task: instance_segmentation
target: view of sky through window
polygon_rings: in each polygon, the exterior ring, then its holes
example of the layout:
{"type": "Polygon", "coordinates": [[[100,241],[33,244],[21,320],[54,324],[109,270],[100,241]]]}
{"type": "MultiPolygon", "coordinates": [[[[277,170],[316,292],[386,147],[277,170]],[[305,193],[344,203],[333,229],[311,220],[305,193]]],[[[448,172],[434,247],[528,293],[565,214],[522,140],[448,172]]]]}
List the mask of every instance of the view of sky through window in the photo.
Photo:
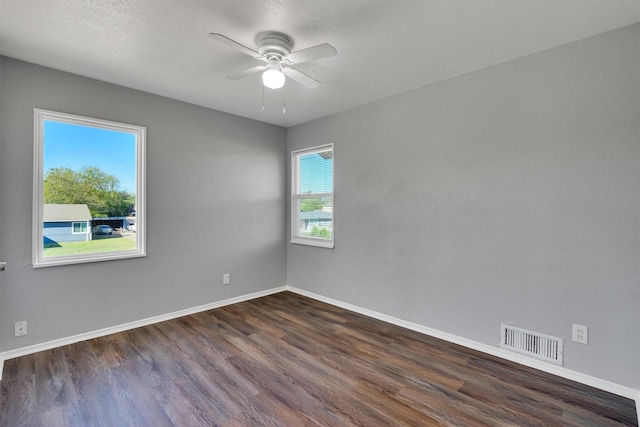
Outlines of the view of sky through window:
{"type": "Polygon", "coordinates": [[[300,193],[329,193],[333,192],[333,157],[326,158],[320,153],[314,153],[300,156],[300,193]]]}
{"type": "Polygon", "coordinates": [[[53,168],[64,167],[77,171],[86,166],[94,166],[106,173],[117,177],[120,185],[120,190],[132,193],[136,192],[136,148],[136,134],[56,121],[46,120],[44,124],[44,130],[46,141],[44,148],[44,173],[53,168]]]}

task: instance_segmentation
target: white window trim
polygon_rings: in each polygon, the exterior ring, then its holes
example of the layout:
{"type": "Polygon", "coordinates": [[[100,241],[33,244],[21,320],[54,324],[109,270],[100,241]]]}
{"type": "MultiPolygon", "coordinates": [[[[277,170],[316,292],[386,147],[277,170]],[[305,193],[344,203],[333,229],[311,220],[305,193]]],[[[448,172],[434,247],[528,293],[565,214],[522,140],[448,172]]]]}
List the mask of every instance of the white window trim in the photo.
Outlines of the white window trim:
{"type": "Polygon", "coordinates": [[[32,264],[33,268],[131,258],[146,256],[146,238],[145,234],[146,216],[146,127],[69,114],[36,108],[34,108],[34,152],[33,175],[33,205],[32,228],[32,264]],[[44,203],[43,199],[44,157],[44,123],[47,120],[132,133],[136,135],[136,215],[137,219],[136,246],[135,250],[52,257],[44,257],[44,236],[43,217],[44,203]]]}
{"type": "Polygon", "coordinates": [[[71,226],[72,230],[72,234],[87,234],[90,232],[90,228],[88,222],[86,221],[72,221],[72,225],[71,226]],[[76,233],[74,225],[77,224],[85,224],[87,229],[86,231],[77,232],[76,233]]]}
{"type": "Polygon", "coordinates": [[[335,152],[334,144],[329,144],[321,146],[291,151],[291,171],[292,175],[291,188],[291,236],[290,243],[333,249],[335,245],[335,161],[333,166],[332,183],[333,193],[320,193],[304,194],[296,193],[300,186],[299,177],[299,160],[300,155],[304,155],[318,153],[331,150],[334,155],[335,160],[335,152]],[[297,235],[298,231],[297,227],[299,210],[297,209],[299,200],[307,197],[332,197],[332,231],[330,239],[326,238],[301,236],[297,235]]]}

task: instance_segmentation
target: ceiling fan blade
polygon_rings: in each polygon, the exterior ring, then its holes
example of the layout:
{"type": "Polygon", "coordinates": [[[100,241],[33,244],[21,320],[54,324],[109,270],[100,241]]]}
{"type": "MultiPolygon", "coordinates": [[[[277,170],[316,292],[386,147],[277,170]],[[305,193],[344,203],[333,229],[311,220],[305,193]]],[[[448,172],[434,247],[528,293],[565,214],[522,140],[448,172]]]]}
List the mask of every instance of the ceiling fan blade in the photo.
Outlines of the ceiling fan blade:
{"type": "Polygon", "coordinates": [[[253,67],[252,67],[237,73],[230,75],[226,76],[227,79],[232,80],[237,80],[248,76],[265,70],[266,69],[266,65],[261,65],[253,67]]]}
{"type": "Polygon", "coordinates": [[[321,82],[293,68],[288,67],[284,67],[283,71],[286,76],[299,83],[311,89],[314,89],[320,86],[321,82]]]}
{"type": "Polygon", "coordinates": [[[291,53],[284,58],[293,64],[297,64],[320,59],[335,56],[337,55],[337,50],[331,45],[327,43],[322,44],[318,45],[291,53]]]}
{"type": "Polygon", "coordinates": [[[263,59],[263,55],[235,41],[221,34],[217,33],[209,33],[209,36],[215,40],[226,45],[236,49],[237,50],[256,59],[263,59]]]}

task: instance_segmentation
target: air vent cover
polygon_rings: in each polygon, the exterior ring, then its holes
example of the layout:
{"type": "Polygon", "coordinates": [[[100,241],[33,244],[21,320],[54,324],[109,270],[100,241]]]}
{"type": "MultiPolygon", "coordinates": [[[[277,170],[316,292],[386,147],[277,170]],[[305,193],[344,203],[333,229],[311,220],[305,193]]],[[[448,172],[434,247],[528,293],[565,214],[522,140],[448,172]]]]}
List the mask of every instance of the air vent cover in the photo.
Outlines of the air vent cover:
{"type": "Polygon", "coordinates": [[[563,365],[563,340],[560,338],[539,333],[508,325],[501,324],[501,340],[500,347],[509,349],[519,353],[527,355],[559,365],[563,365]]]}

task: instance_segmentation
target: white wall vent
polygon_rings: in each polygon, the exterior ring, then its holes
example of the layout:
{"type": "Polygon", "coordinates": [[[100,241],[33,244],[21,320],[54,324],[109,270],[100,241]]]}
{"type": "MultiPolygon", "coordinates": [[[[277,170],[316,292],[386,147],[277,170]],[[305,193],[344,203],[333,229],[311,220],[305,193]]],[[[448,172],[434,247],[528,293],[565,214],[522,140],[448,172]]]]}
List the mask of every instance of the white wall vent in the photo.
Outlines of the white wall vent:
{"type": "Polygon", "coordinates": [[[563,339],[523,329],[508,325],[501,324],[501,340],[500,347],[509,349],[519,353],[527,355],[559,365],[563,364],[563,339]]]}

